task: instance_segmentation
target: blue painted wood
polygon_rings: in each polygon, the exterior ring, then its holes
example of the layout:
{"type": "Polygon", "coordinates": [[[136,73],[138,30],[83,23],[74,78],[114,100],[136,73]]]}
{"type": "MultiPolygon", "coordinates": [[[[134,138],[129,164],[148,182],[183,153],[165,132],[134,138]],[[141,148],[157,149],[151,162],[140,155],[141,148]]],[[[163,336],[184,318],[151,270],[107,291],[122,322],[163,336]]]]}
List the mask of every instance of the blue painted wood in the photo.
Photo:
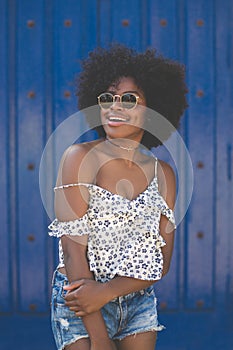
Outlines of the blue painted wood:
{"type": "Polygon", "coordinates": [[[216,36],[216,48],[222,48],[216,51],[216,133],[217,140],[216,161],[216,217],[216,237],[217,241],[216,250],[216,304],[233,315],[233,284],[232,280],[233,262],[232,251],[233,247],[232,230],[233,196],[232,171],[233,167],[233,156],[232,152],[233,142],[233,106],[232,102],[233,96],[232,82],[233,72],[233,66],[232,61],[233,57],[232,42],[232,35],[233,25],[232,21],[233,15],[233,6],[232,2],[224,2],[216,1],[216,12],[218,15],[216,18],[216,25],[217,29],[216,36]]]}
{"type": "Polygon", "coordinates": [[[8,26],[7,17],[7,12],[6,1],[2,1],[0,4],[0,74],[0,104],[1,108],[0,113],[0,169],[1,173],[0,190],[1,195],[0,208],[0,230],[1,234],[0,255],[0,312],[5,311],[11,311],[11,293],[8,292],[11,290],[11,268],[9,256],[10,246],[9,221],[10,220],[9,213],[9,197],[8,193],[9,183],[9,145],[8,122],[8,111],[7,98],[6,98],[8,89],[7,78],[7,24],[8,26]]]}
{"type": "Polygon", "coordinates": [[[151,46],[157,48],[158,52],[163,54],[168,57],[173,58],[178,58],[179,46],[178,40],[179,34],[179,30],[180,26],[179,24],[180,20],[179,15],[179,10],[180,2],[176,0],[167,1],[163,0],[162,1],[156,0],[157,1],[151,0],[149,3],[149,10],[150,32],[150,42],[149,42],[151,46]]]}
{"type": "MultiPolygon", "coordinates": [[[[163,1],[149,1],[148,8],[148,18],[150,31],[149,32],[149,45],[156,48],[158,53],[174,59],[178,59],[179,49],[179,45],[177,45],[177,39],[179,35],[179,3],[174,0],[169,2],[163,1]]],[[[180,255],[181,238],[183,234],[183,228],[181,225],[176,232],[175,247],[172,262],[171,269],[168,275],[161,281],[154,286],[159,300],[159,308],[162,310],[175,310],[179,309],[180,303],[181,280],[180,271],[181,268],[180,263],[181,262],[180,255]]],[[[168,153],[164,146],[155,151],[155,153],[158,158],[160,158],[174,166],[171,156],[168,153]]],[[[179,56],[179,60],[181,61],[184,59],[179,56]]],[[[177,179],[177,184],[178,182],[180,179],[177,179]]]]}
{"type": "Polygon", "coordinates": [[[17,202],[16,179],[16,126],[16,122],[15,118],[16,112],[16,71],[17,73],[16,64],[16,56],[15,52],[16,42],[16,10],[15,6],[9,7],[6,2],[7,28],[7,37],[8,42],[6,55],[8,59],[6,64],[7,78],[7,89],[6,100],[8,108],[8,139],[9,145],[7,151],[9,151],[8,175],[9,183],[7,190],[9,199],[8,211],[9,219],[9,234],[10,242],[8,262],[10,269],[10,290],[8,291],[11,304],[11,310],[15,310],[18,300],[18,293],[17,295],[18,287],[17,262],[18,257],[17,240],[17,202]]]}
{"type": "Polygon", "coordinates": [[[56,348],[54,340],[52,335],[52,331],[50,325],[50,321],[48,315],[38,314],[31,315],[27,314],[19,315],[7,315],[4,317],[0,317],[0,326],[1,330],[0,341],[0,345],[2,350],[11,350],[16,348],[22,350],[26,350],[32,348],[35,350],[55,350],[56,348]]]}
{"type": "Polygon", "coordinates": [[[116,42],[120,42],[134,48],[140,48],[141,34],[141,28],[142,24],[141,17],[141,1],[137,0],[131,0],[127,1],[127,3],[123,0],[117,1],[119,0],[112,0],[111,3],[111,11],[112,15],[111,20],[111,29],[112,33],[111,37],[111,41],[116,42]]]}
{"type": "Polygon", "coordinates": [[[147,10],[147,2],[138,0],[139,1],[127,1],[127,5],[124,0],[120,1],[112,0],[114,1],[100,0],[98,6],[98,45],[105,47],[106,46],[113,42],[121,43],[140,50],[146,46],[148,41],[147,10]]]}
{"type": "Polygon", "coordinates": [[[44,5],[43,1],[36,3],[26,1],[17,2],[17,21],[18,25],[17,34],[17,149],[17,170],[18,226],[18,270],[19,286],[18,284],[19,307],[20,311],[48,311],[47,279],[45,274],[47,262],[46,249],[45,250],[44,214],[39,191],[39,163],[43,146],[44,120],[43,121],[44,107],[44,90],[45,82],[42,74],[44,67],[44,44],[43,37],[45,23],[43,13],[44,5]]]}
{"type": "MultiPolygon", "coordinates": [[[[53,349],[54,345],[49,324],[49,295],[51,275],[57,260],[57,243],[47,236],[47,217],[41,203],[38,182],[38,168],[42,151],[46,141],[54,128],[77,110],[74,81],[75,75],[80,69],[79,60],[98,44],[104,46],[113,41],[122,42],[140,50],[150,47],[155,47],[164,54],[186,63],[190,108],[182,123],[181,132],[188,144],[194,167],[195,177],[194,195],[188,214],[177,230],[175,251],[170,272],[155,288],[159,301],[161,322],[167,326],[167,330],[159,336],[158,349],[163,350],[174,348],[193,350],[232,349],[233,329],[233,278],[233,243],[231,226],[232,204],[233,125],[232,84],[232,59],[233,5],[230,0],[205,1],[201,0],[143,1],[87,0],[50,1],[30,2],[26,0],[9,2],[2,0],[0,4],[0,166],[2,175],[0,185],[1,199],[0,208],[0,328],[4,331],[0,338],[0,348],[11,349],[15,346],[9,339],[9,331],[14,328],[18,349],[33,348],[53,349]],[[30,323],[31,331],[25,336],[25,331],[30,323]],[[35,164],[34,170],[27,169],[30,164],[35,164]]],[[[50,188],[54,185],[53,164],[45,184],[50,188]]],[[[171,161],[166,151],[162,151],[161,157],[171,161]]],[[[183,160],[182,152],[177,149],[181,164],[183,160]]],[[[181,177],[185,180],[186,173],[185,168],[181,177]]],[[[49,198],[51,207],[53,198],[49,198]]]]}
{"type": "Polygon", "coordinates": [[[233,349],[232,324],[229,319],[225,319],[223,314],[219,312],[217,317],[211,312],[202,311],[196,312],[179,312],[162,314],[161,321],[165,323],[167,327],[165,331],[158,334],[158,338],[156,350],[169,350],[173,349],[190,350],[215,350],[224,349],[229,350],[233,349]],[[221,320],[217,318],[221,316],[221,320]]]}
{"type": "Polygon", "coordinates": [[[81,2],[73,1],[68,1],[65,3],[62,1],[56,1],[54,4],[54,31],[53,29],[54,53],[54,97],[56,102],[55,106],[55,125],[57,125],[75,111],[76,111],[76,102],[74,97],[75,93],[74,82],[74,76],[79,69],[78,62],[82,55],[82,32],[80,28],[82,24],[82,19],[81,2]]]}
{"type": "MultiPolygon", "coordinates": [[[[97,37],[96,33],[97,19],[97,8],[96,1],[90,0],[85,2],[81,1],[70,0],[66,2],[62,1],[54,1],[54,59],[56,63],[54,66],[54,96],[56,103],[54,106],[54,125],[57,126],[64,120],[77,112],[77,100],[75,96],[75,79],[80,69],[80,60],[88,55],[88,52],[97,45],[97,37]]],[[[60,158],[60,150],[62,147],[62,140],[56,140],[55,151],[56,164],[59,164],[60,158]]],[[[80,131],[86,124],[84,120],[80,118],[80,131]]],[[[69,130],[66,138],[69,139],[69,130]]],[[[71,138],[71,144],[75,141],[71,138]]]]}
{"type": "MultiPolygon", "coordinates": [[[[43,146],[44,147],[50,135],[52,134],[54,126],[54,103],[53,99],[54,95],[53,81],[54,77],[53,71],[54,61],[54,48],[53,41],[54,19],[54,10],[52,1],[47,1],[44,10],[44,53],[44,93],[44,123],[43,146]]],[[[45,237],[45,249],[47,253],[47,264],[45,273],[49,286],[49,296],[50,294],[51,278],[58,258],[57,243],[55,240],[51,240],[47,237],[45,237]]],[[[53,211],[54,203],[52,190],[55,179],[55,173],[54,158],[52,154],[50,154],[47,160],[48,167],[46,175],[44,174],[47,197],[47,205],[49,209],[49,213],[53,211]]],[[[51,219],[46,216],[46,222],[43,233],[47,233],[47,226],[51,219]]]]}
{"type": "Polygon", "coordinates": [[[55,125],[57,125],[69,116],[77,111],[77,101],[75,97],[75,78],[80,70],[80,60],[87,56],[89,50],[90,50],[96,46],[96,27],[97,23],[96,12],[96,1],[80,1],[70,0],[65,2],[60,0],[54,2],[54,63],[54,97],[56,102],[55,107],[55,125]]]}
{"type": "Polygon", "coordinates": [[[98,42],[97,42],[99,46],[104,47],[110,43],[111,41],[112,35],[112,31],[111,25],[112,19],[111,2],[107,0],[101,0],[99,1],[98,10],[98,42]]]}
{"type": "Polygon", "coordinates": [[[214,33],[213,28],[215,27],[214,18],[214,10],[213,3],[206,2],[201,0],[197,2],[187,2],[187,18],[188,22],[187,45],[188,52],[187,57],[189,93],[189,100],[190,106],[188,114],[188,138],[189,148],[194,168],[194,177],[195,179],[193,196],[186,235],[187,248],[186,255],[186,297],[185,304],[187,308],[210,308],[214,306],[215,259],[215,249],[216,245],[215,232],[215,184],[215,152],[216,148],[215,131],[215,102],[213,98],[215,89],[214,72],[214,33]]]}

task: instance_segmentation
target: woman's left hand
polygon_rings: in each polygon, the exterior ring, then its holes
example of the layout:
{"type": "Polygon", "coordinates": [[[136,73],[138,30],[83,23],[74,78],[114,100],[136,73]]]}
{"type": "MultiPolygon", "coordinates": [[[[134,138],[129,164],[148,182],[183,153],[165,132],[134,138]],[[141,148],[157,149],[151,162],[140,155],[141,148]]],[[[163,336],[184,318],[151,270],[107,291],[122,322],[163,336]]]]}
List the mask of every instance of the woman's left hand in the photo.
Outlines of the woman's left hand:
{"type": "Polygon", "coordinates": [[[63,289],[68,291],[65,297],[66,302],[66,306],[70,307],[70,310],[75,312],[77,316],[82,317],[99,310],[107,303],[109,302],[106,292],[104,283],[97,282],[93,280],[89,279],[80,279],[82,280],[75,281],[63,287],[63,289]]]}

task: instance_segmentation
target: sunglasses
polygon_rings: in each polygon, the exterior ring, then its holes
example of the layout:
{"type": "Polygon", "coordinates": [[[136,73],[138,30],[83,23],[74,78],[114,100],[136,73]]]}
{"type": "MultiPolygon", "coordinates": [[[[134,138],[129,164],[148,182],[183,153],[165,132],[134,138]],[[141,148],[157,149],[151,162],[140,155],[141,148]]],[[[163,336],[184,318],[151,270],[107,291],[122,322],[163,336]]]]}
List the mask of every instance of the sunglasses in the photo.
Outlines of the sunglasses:
{"type": "Polygon", "coordinates": [[[136,107],[138,102],[139,96],[133,93],[125,93],[121,95],[113,95],[113,94],[109,92],[106,92],[101,94],[97,97],[99,106],[103,109],[109,109],[116,101],[121,103],[122,108],[128,109],[132,109],[136,107]]]}

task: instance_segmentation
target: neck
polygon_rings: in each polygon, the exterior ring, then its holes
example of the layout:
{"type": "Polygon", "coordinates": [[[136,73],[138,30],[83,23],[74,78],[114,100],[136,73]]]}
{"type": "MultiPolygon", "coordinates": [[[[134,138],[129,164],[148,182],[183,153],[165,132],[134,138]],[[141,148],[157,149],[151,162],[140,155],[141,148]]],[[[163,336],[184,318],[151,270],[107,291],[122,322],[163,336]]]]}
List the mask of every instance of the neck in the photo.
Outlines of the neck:
{"type": "Polygon", "coordinates": [[[106,141],[110,147],[108,147],[108,148],[112,154],[112,151],[115,157],[124,159],[125,162],[128,167],[130,167],[134,164],[135,160],[135,157],[139,155],[141,153],[139,152],[138,152],[140,145],[138,141],[120,138],[112,139],[108,137],[106,137],[106,141]]]}
{"type": "Polygon", "coordinates": [[[124,151],[129,152],[129,153],[134,151],[138,149],[140,145],[137,141],[129,140],[127,138],[127,142],[125,139],[111,139],[108,137],[106,137],[106,140],[112,145],[124,151]]]}

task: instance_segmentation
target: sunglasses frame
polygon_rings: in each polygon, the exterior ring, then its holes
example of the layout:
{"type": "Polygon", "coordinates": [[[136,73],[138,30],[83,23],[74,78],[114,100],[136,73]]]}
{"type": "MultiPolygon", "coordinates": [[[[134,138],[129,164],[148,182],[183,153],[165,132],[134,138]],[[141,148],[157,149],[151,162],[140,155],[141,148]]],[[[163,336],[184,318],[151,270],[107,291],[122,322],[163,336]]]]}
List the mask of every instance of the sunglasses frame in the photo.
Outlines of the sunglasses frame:
{"type": "Polygon", "coordinates": [[[126,92],[121,95],[115,94],[117,95],[113,95],[113,94],[109,92],[105,92],[103,93],[102,93],[97,97],[99,106],[103,109],[107,109],[111,108],[113,104],[117,102],[117,103],[121,103],[121,107],[128,110],[133,110],[137,105],[140,98],[137,94],[130,92],[126,92]],[[136,99],[135,105],[132,106],[134,107],[128,108],[123,106],[122,99],[122,97],[125,95],[132,95],[137,98],[136,99]],[[112,102],[110,106],[106,108],[103,107],[100,101],[101,96],[107,94],[111,96],[112,98],[112,102]],[[117,99],[115,98],[119,98],[120,100],[119,102],[115,100],[117,99]]]}

